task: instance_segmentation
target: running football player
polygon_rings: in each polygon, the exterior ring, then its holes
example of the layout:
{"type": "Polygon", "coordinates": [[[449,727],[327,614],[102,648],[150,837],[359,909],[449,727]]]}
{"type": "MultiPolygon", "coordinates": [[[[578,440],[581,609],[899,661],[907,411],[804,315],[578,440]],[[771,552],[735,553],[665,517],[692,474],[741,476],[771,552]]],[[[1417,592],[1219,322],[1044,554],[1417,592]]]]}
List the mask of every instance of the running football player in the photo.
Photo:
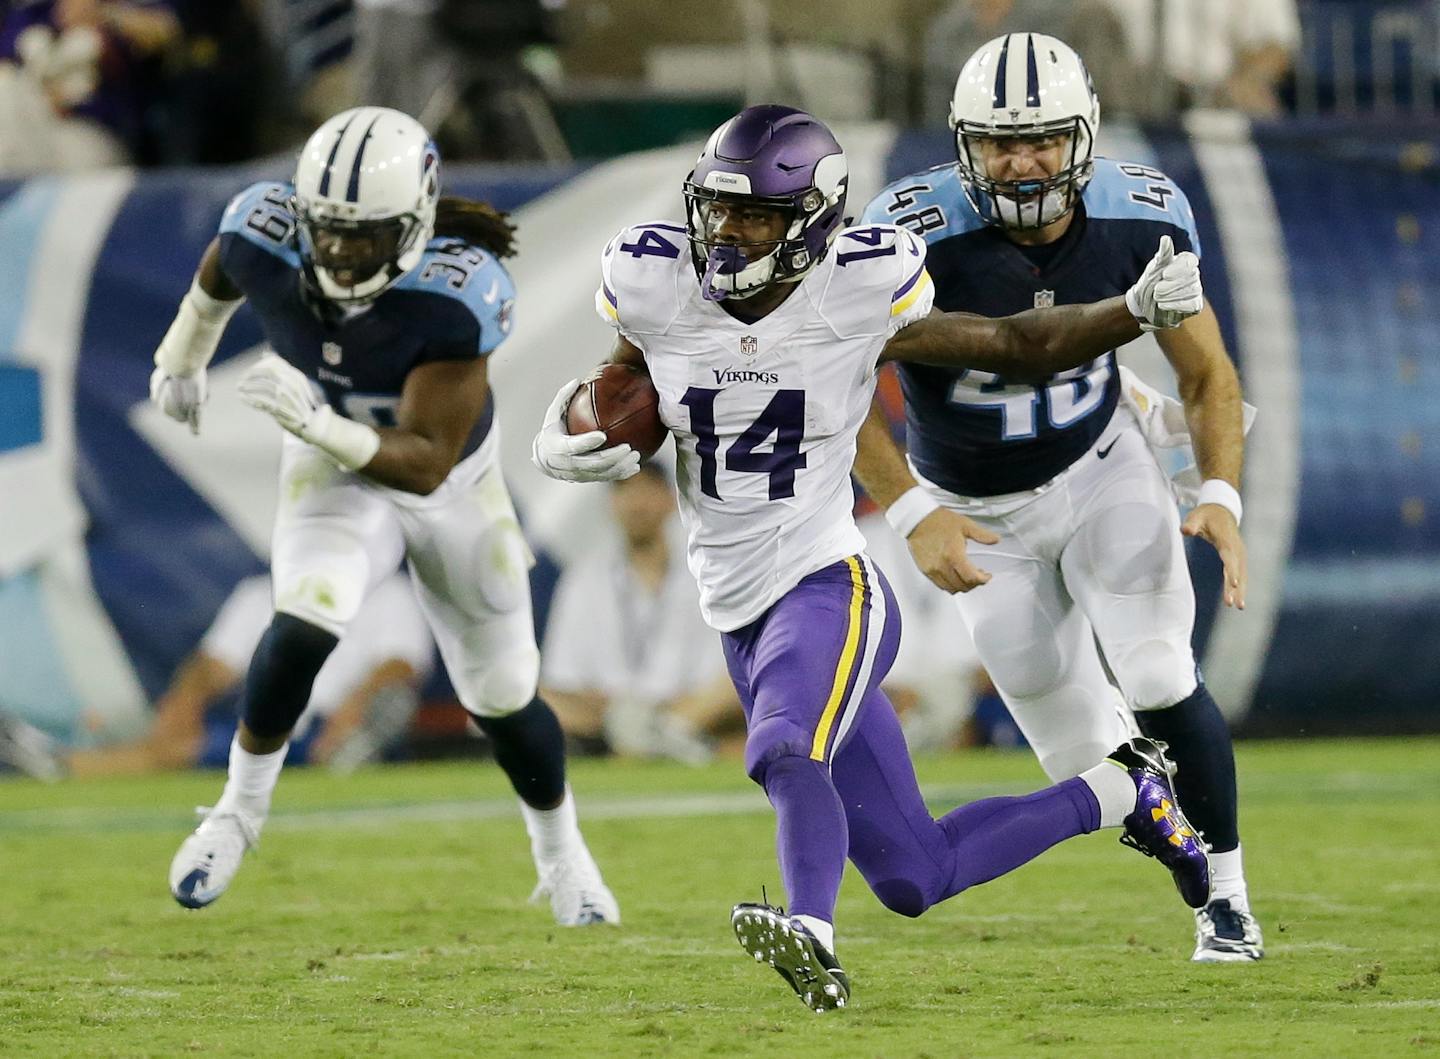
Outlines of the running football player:
{"type": "MultiPolygon", "coordinates": [[[[1209,893],[1206,853],[1179,813],[1163,756],[1150,740],[1118,741],[1109,758],[1079,776],[1024,798],[985,799],[934,820],[922,800],[895,713],[879,687],[899,644],[899,617],[889,585],[867,556],[853,519],[850,469],[881,361],[914,360],[1041,378],[1094,357],[1152,324],[1198,312],[1203,298],[1193,257],[1160,250],[1124,298],[997,319],[934,313],[924,241],[890,224],[844,227],[848,166],[830,130],[806,113],[774,105],[748,108],[715,131],[685,185],[686,224],[652,223],[625,229],[605,248],[596,310],[620,332],[613,359],[646,368],[660,396],[660,417],[676,438],[680,505],[705,619],[718,631],[747,720],[746,767],[777,813],[779,863],[791,913],[763,904],[736,905],[731,923],[747,953],[774,966],[808,1006],[818,1011],[845,1005],[850,983],[836,956],[833,911],[847,853],[884,905],[907,916],[1021,865],[1063,839],[1103,827],[1124,827],[1127,840],[1167,865],[1186,900],[1203,905],[1209,893]]],[[[607,447],[603,431],[569,436],[560,424],[574,382],[562,386],[534,443],[534,459],[547,474],[574,482],[634,474],[640,456],[626,445],[607,447]]]]}
{"type": "Polygon", "coordinates": [[[241,397],[285,430],[272,558],[275,616],[253,657],[245,685],[242,722],[230,753],[228,779],[218,802],[176,854],[170,870],[170,891],[185,907],[203,908],[224,893],[265,822],[290,735],[309,697],[313,680],[367,594],[404,557],[457,695],[490,741],[520,800],[543,893],[561,925],[619,922],[619,911],[581,836],[566,781],[563,734],[549,706],[536,695],[538,668],[527,573],[531,560],[500,472],[486,359],[509,334],[514,287],[499,259],[511,253],[513,228],[486,204],[440,196],[440,159],[424,127],[399,111],[363,106],[332,117],[313,134],[301,152],[292,183],[258,183],[233,199],[156,356],[150,396],[168,415],[198,430],[208,363],[233,312],[248,299],[272,347],[241,380],[241,397]]]}
{"type": "MultiPolygon", "coordinates": [[[[1052,781],[1064,779],[1095,765],[1125,732],[1106,667],[1145,734],[1165,744],[1178,766],[1178,789],[1189,817],[1212,846],[1214,898],[1195,915],[1195,961],[1253,961],[1263,956],[1262,933],[1249,907],[1238,829],[1235,769],[1229,729],[1199,674],[1190,644],[1196,609],[1181,534],[1210,541],[1224,562],[1224,603],[1244,607],[1247,553],[1239,531],[1243,440],[1240,386],[1210,305],[1180,325],[1155,335],[1176,374],[1204,485],[1182,525],[1170,487],[1126,401],[1112,350],[1037,384],[1009,373],[907,363],[899,366],[907,417],[908,467],[877,411],[861,432],[856,474],[908,541],[918,564],[955,597],[984,666],[1052,781]],[[964,553],[965,535],[986,542],[979,568],[964,553]]],[[[1197,256],[1201,249],[1185,193],[1154,167],[1092,156],[1100,109],[1082,60],[1066,43],[1042,34],[1017,33],[994,39],[969,58],[958,77],[951,113],[958,161],[896,180],[868,205],[865,221],[900,224],[926,241],[936,303],[941,309],[999,315],[1037,306],[1089,302],[1123,292],[1160,237],[1197,256]]]]}

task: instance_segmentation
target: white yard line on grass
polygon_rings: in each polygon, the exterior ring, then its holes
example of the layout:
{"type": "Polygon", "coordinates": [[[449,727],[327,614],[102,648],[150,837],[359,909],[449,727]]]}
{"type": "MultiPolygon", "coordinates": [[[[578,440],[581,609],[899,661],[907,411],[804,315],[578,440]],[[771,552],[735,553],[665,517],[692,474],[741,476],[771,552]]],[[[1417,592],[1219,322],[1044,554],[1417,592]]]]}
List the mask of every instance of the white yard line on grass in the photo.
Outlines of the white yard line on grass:
{"type": "MultiPolygon", "coordinates": [[[[311,810],[275,810],[266,824],[267,832],[376,828],[402,823],[472,822],[519,817],[518,805],[514,798],[491,798],[462,801],[445,801],[353,806],[311,810]]],[[[670,793],[650,795],[579,796],[579,810],[584,821],[678,818],[766,813],[770,807],[762,792],[757,790],[701,794],[670,793]]],[[[67,807],[12,811],[0,814],[0,834],[64,831],[103,832],[174,831],[180,813],[174,808],[123,808],[67,807]]],[[[936,805],[955,805],[993,795],[1027,793],[1032,785],[1017,783],[1001,785],[948,785],[922,788],[927,800],[936,805]]]]}

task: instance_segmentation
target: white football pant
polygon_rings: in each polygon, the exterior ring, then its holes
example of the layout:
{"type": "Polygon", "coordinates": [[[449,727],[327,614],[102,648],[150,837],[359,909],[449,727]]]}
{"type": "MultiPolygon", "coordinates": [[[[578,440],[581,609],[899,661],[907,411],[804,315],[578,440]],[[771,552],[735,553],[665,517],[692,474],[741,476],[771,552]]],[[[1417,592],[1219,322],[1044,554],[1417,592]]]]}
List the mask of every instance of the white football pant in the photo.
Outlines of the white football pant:
{"type": "Polygon", "coordinates": [[[276,608],[342,636],[367,593],[406,559],[418,599],[457,694],[468,711],[483,716],[503,716],[525,707],[535,695],[540,657],[534,639],[528,572],[533,563],[495,458],[499,442],[494,428],[482,448],[461,462],[434,493],[423,497],[378,485],[338,467],[321,451],[287,434],[282,451],[278,505],[271,561],[276,608]]]}
{"type": "Polygon", "coordinates": [[[1194,595],[1184,554],[1177,507],[1167,482],[1132,414],[1122,405],[1092,449],[1047,484],[1031,491],[984,498],[962,498],[925,483],[942,505],[964,514],[1001,537],[996,546],[970,544],[972,562],[993,574],[990,583],[954,597],[982,662],[1047,774],[1055,781],[1080,774],[1130,736],[1124,706],[1140,711],[1172,706],[1195,692],[1198,678],[1190,641],[1194,620],[1194,595]],[[1118,684],[1123,704],[1106,674],[1106,664],[1118,684]]]}

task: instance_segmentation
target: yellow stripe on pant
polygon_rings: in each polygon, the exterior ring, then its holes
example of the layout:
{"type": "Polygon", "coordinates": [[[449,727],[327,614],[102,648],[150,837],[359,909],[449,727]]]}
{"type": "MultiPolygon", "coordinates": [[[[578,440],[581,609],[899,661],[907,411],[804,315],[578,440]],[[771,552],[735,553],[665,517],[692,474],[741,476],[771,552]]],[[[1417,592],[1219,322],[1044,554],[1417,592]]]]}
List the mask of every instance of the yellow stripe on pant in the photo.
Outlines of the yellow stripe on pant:
{"type": "Polygon", "coordinates": [[[845,559],[851,573],[852,593],[846,637],[836,671],[834,682],[815,734],[810,755],[813,760],[824,761],[828,737],[844,698],[846,688],[860,657],[859,647],[862,624],[862,613],[866,590],[858,557],[850,556],[845,559]]]}

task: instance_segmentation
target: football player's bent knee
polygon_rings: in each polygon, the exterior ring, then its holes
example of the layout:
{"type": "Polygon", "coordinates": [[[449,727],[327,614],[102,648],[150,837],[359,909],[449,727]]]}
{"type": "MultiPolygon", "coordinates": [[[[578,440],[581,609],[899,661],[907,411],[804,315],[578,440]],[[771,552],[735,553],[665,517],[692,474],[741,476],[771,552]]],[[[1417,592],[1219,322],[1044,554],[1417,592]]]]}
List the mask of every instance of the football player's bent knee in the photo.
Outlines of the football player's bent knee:
{"type": "Polygon", "coordinates": [[[484,717],[504,717],[521,710],[535,698],[539,673],[539,654],[534,644],[510,649],[492,659],[482,668],[477,668],[459,680],[456,691],[468,712],[484,717]]]}
{"type": "Polygon", "coordinates": [[[773,762],[787,756],[809,758],[814,735],[784,716],[768,716],[753,726],[747,735],[745,750],[745,763],[747,775],[756,783],[764,787],[766,771],[773,762]]]}
{"type": "Polygon", "coordinates": [[[337,637],[343,636],[345,629],[358,611],[363,597],[365,577],[332,577],[321,574],[311,574],[296,579],[293,584],[276,577],[276,610],[323,629],[337,637]]]}
{"type": "Polygon", "coordinates": [[[1187,698],[1197,687],[1197,679],[1194,660],[1188,644],[1173,643],[1162,639],[1142,641],[1110,663],[1123,692],[1132,709],[1142,711],[1169,707],[1187,698]]]}
{"type": "Polygon", "coordinates": [[[871,883],[871,889],[877,898],[888,910],[909,918],[916,918],[923,914],[933,904],[919,885],[909,879],[899,878],[871,883]]]}

